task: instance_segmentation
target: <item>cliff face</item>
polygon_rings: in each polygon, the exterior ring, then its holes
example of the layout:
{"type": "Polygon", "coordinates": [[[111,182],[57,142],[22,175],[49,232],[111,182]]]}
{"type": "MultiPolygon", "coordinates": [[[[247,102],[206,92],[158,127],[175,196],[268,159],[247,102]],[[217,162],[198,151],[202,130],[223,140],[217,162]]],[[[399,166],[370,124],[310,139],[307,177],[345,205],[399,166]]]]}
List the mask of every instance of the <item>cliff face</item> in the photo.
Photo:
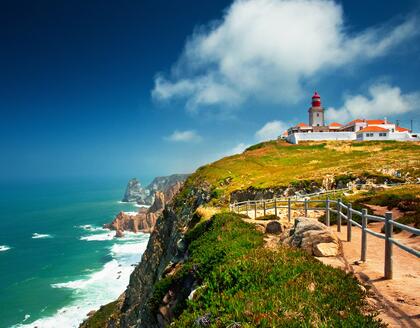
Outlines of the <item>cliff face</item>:
{"type": "Polygon", "coordinates": [[[133,272],[130,278],[130,282],[125,293],[125,299],[118,319],[110,325],[125,327],[159,327],[155,317],[150,311],[148,303],[153,292],[154,285],[168,266],[171,266],[179,262],[184,258],[185,248],[183,237],[192,218],[196,208],[210,199],[210,188],[202,187],[191,189],[187,196],[179,197],[179,204],[175,198],[174,203],[166,206],[162,214],[157,220],[155,228],[151,234],[147,248],[143,255],[140,263],[133,272]]]}
{"type": "Polygon", "coordinates": [[[103,225],[103,227],[108,229],[115,230],[118,234],[115,236],[122,237],[124,231],[141,232],[148,233],[152,232],[156,224],[157,219],[162,213],[166,205],[171,203],[175,195],[179,192],[182,187],[183,183],[177,180],[176,182],[168,186],[164,192],[156,191],[154,197],[154,201],[151,207],[147,209],[143,208],[139,209],[138,213],[134,215],[130,213],[120,212],[111,223],[103,225]]]}
{"type": "Polygon", "coordinates": [[[125,193],[122,200],[124,202],[133,202],[142,201],[144,202],[149,195],[149,193],[142,187],[140,182],[135,178],[134,178],[128,181],[125,193]]]}
{"type": "Polygon", "coordinates": [[[147,187],[143,188],[140,183],[135,177],[128,182],[124,196],[122,200],[124,202],[136,202],[140,205],[152,205],[154,201],[155,192],[159,191],[164,193],[167,200],[173,198],[174,194],[178,191],[189,175],[187,174],[173,174],[175,175],[157,177],[153,179],[153,180],[147,187]],[[173,192],[175,189],[175,193],[173,192]]]}

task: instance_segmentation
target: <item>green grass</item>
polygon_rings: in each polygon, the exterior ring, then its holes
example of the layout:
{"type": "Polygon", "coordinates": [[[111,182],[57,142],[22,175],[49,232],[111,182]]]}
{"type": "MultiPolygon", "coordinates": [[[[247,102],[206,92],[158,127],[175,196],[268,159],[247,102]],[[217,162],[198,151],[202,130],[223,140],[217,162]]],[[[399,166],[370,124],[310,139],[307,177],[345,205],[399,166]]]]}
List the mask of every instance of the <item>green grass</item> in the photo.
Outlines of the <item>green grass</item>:
{"type": "Polygon", "coordinates": [[[332,142],[322,143],[310,142],[292,145],[282,141],[270,141],[249,147],[243,154],[227,157],[200,168],[188,180],[185,186],[195,186],[205,183],[211,186],[213,198],[222,200],[226,204],[229,195],[232,191],[245,189],[252,187],[257,189],[264,188],[295,185],[308,185],[314,182],[320,184],[326,174],[331,174],[344,183],[348,182],[352,177],[371,178],[382,181],[388,178],[399,182],[399,178],[387,176],[378,171],[385,168],[392,168],[416,177],[420,175],[420,143],[384,142],[332,142]]]}
{"type": "Polygon", "coordinates": [[[102,328],[107,326],[106,324],[111,316],[117,311],[118,311],[118,301],[115,301],[110,303],[103,306],[97,311],[87,320],[80,326],[83,328],[102,328]]]}
{"type": "MultiPolygon", "coordinates": [[[[372,210],[367,205],[374,205],[383,206],[390,210],[395,208],[399,210],[403,213],[402,217],[398,219],[398,222],[408,225],[412,225],[417,228],[420,228],[420,185],[413,184],[411,185],[406,185],[380,190],[375,190],[351,194],[346,196],[342,193],[338,193],[335,195],[331,194],[327,197],[331,199],[340,199],[347,204],[351,202],[353,209],[360,211],[363,209],[367,209],[369,214],[374,214],[372,210]]],[[[330,215],[330,224],[337,224],[337,219],[336,214],[332,213],[330,215]]],[[[356,222],[361,223],[361,218],[358,216],[353,216],[353,218],[356,222]]],[[[325,215],[323,215],[318,219],[322,222],[325,222],[325,215]]],[[[317,199],[326,199],[325,194],[316,198],[317,199]]],[[[401,232],[399,228],[394,227],[394,232],[401,232]]],[[[321,207],[326,206],[323,204],[314,205],[321,207]]],[[[342,224],[345,224],[344,219],[342,224]]]]}
{"type": "Polygon", "coordinates": [[[211,220],[199,224],[186,235],[189,246],[188,251],[190,255],[183,268],[175,276],[163,278],[155,287],[155,301],[162,299],[167,290],[175,289],[182,285],[182,279],[193,272],[195,278],[202,287],[196,293],[197,297],[193,300],[180,302],[176,311],[177,318],[171,326],[176,327],[198,327],[197,322],[201,319],[209,319],[209,327],[226,327],[236,322],[242,327],[378,327],[382,325],[371,315],[363,315],[363,309],[365,305],[364,293],[359,287],[356,279],[342,271],[325,265],[300,251],[281,246],[276,250],[270,250],[263,247],[263,235],[256,231],[254,226],[243,221],[241,216],[230,213],[216,214],[211,220]]]}

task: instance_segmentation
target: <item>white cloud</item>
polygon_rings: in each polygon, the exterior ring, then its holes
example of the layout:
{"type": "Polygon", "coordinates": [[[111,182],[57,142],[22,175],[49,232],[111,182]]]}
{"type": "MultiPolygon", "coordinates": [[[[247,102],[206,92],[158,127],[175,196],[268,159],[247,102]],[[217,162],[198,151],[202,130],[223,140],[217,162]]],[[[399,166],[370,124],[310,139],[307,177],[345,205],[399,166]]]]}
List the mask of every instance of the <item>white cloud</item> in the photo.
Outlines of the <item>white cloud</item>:
{"type": "Polygon", "coordinates": [[[183,54],[173,68],[170,76],[158,75],[152,95],[155,99],[166,100],[177,98],[185,100],[189,109],[196,109],[201,106],[221,105],[230,107],[239,105],[250,97],[272,102],[296,102],[302,97],[301,85],[333,69],[356,63],[387,54],[392,48],[417,34],[416,19],[411,17],[395,27],[390,25],[369,28],[357,34],[351,34],[345,25],[342,7],[334,1],[324,0],[236,0],[225,13],[221,20],[196,30],[186,44],[183,54]]]}
{"type": "Polygon", "coordinates": [[[284,131],[288,129],[291,125],[281,121],[270,121],[272,122],[267,122],[264,126],[255,133],[255,136],[258,141],[277,139],[284,131]]]}
{"type": "Polygon", "coordinates": [[[250,144],[240,143],[228,151],[226,152],[225,156],[235,155],[236,154],[240,154],[246,149],[250,146],[250,144]]]}
{"type": "Polygon", "coordinates": [[[166,140],[174,142],[198,142],[202,140],[201,136],[196,133],[197,132],[193,130],[189,130],[181,131],[176,130],[169,136],[164,138],[166,139],[166,140]]]}
{"type": "Polygon", "coordinates": [[[372,85],[368,90],[368,96],[358,95],[347,96],[342,107],[338,109],[330,108],[326,111],[326,118],[330,121],[346,122],[346,121],[357,118],[382,118],[389,115],[397,115],[420,109],[420,92],[415,92],[402,95],[401,88],[382,83],[372,85]]]}

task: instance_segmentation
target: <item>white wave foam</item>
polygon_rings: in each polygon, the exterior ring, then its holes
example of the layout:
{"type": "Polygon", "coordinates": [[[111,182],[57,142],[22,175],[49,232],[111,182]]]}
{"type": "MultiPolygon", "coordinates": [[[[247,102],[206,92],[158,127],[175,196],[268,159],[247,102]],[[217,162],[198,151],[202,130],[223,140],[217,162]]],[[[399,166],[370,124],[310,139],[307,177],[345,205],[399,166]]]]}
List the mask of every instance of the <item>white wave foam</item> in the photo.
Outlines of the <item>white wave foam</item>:
{"type": "Polygon", "coordinates": [[[11,249],[12,248],[6,245],[0,245],[0,251],[6,251],[11,249]]]}
{"type": "Polygon", "coordinates": [[[64,288],[73,290],[74,301],[67,306],[60,309],[52,316],[39,319],[29,324],[21,324],[14,326],[21,328],[31,328],[35,326],[45,328],[54,328],[58,327],[75,328],[86,318],[89,311],[97,309],[101,306],[114,300],[124,291],[129,281],[129,277],[133,269],[132,265],[139,262],[142,254],[147,246],[148,238],[147,234],[139,233],[135,235],[135,241],[126,242],[120,239],[110,247],[110,252],[113,258],[110,262],[106,263],[101,270],[86,276],[86,278],[62,283],[58,283],[51,285],[54,288],[64,288]]]}
{"type": "MultiPolygon", "coordinates": [[[[103,229],[108,232],[97,234],[93,234],[80,237],[80,240],[89,241],[109,241],[117,238],[115,238],[115,232],[111,230],[107,229],[103,229]]],[[[143,233],[137,233],[126,231],[123,232],[123,237],[117,239],[121,241],[135,241],[139,239],[139,236],[144,235],[143,233]]]]}
{"type": "Polygon", "coordinates": [[[109,230],[101,227],[99,227],[89,224],[85,224],[85,225],[74,226],[77,228],[78,228],[88,231],[107,231],[109,230]]]}
{"type": "Polygon", "coordinates": [[[48,234],[33,233],[32,238],[33,239],[39,239],[52,238],[52,236],[48,234]]]}
{"type": "Polygon", "coordinates": [[[142,208],[150,208],[150,205],[146,205],[134,204],[135,207],[142,208]]]}
{"type": "Polygon", "coordinates": [[[96,234],[85,236],[80,237],[80,240],[91,241],[105,241],[114,239],[115,235],[115,233],[113,232],[108,232],[106,233],[96,234]]]}
{"type": "Polygon", "coordinates": [[[125,214],[129,216],[134,216],[138,214],[139,213],[134,211],[131,211],[127,212],[122,212],[125,214]]]}

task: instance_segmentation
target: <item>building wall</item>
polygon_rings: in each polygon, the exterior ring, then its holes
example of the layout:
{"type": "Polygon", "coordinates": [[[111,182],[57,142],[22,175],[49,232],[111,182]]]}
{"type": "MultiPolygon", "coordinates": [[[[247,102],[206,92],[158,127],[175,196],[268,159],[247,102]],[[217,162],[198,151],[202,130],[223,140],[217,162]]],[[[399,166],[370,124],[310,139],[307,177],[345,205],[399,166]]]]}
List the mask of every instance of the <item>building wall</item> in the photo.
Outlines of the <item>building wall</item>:
{"type": "Polygon", "coordinates": [[[385,132],[360,132],[362,133],[357,133],[357,140],[364,141],[385,140],[391,140],[389,134],[389,132],[383,133],[385,132]],[[381,135],[381,134],[385,134],[386,135],[381,135]]]}
{"type": "Polygon", "coordinates": [[[297,144],[301,141],[318,141],[339,140],[343,140],[347,141],[356,140],[356,133],[352,132],[314,132],[310,133],[295,133],[287,137],[287,141],[293,144],[297,144]]]}

